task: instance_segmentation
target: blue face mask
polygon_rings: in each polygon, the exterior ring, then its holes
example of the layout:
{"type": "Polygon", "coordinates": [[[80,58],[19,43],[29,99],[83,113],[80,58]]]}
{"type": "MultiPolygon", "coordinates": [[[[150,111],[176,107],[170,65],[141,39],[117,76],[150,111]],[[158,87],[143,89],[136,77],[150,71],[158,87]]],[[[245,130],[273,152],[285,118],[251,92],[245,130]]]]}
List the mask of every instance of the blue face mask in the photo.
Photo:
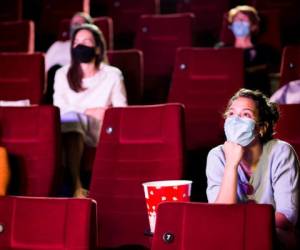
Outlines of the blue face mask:
{"type": "Polygon", "coordinates": [[[234,21],[231,26],[231,29],[235,37],[247,37],[250,33],[250,23],[246,21],[234,21]]]}
{"type": "Polygon", "coordinates": [[[225,121],[224,127],[225,133],[227,140],[238,144],[244,147],[249,145],[254,139],[256,135],[255,128],[255,121],[252,119],[244,117],[242,118],[238,116],[229,116],[225,121]]]}

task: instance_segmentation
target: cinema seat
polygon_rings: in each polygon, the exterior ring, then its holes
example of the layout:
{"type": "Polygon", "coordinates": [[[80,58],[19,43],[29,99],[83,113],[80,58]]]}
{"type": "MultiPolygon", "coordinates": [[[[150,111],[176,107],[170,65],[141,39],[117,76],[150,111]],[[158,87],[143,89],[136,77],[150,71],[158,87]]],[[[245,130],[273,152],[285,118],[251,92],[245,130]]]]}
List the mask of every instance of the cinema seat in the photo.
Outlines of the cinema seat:
{"type": "Polygon", "coordinates": [[[0,35],[1,33],[0,42],[0,52],[22,52],[33,53],[35,49],[35,25],[33,21],[27,20],[21,20],[19,21],[14,21],[0,22],[0,35]]]}
{"type": "MultiPolygon", "coordinates": [[[[110,108],[106,112],[94,163],[90,188],[90,197],[96,200],[99,205],[98,215],[100,247],[104,249],[109,248],[131,246],[150,247],[150,238],[144,235],[145,230],[149,230],[149,225],[142,183],[155,180],[179,179],[183,177],[184,164],[183,123],[183,106],[179,104],[164,104],[166,105],[134,106],[119,108],[110,108]]],[[[142,249],[140,248],[127,248],[131,249],[142,249]]]]}
{"type": "Polygon", "coordinates": [[[8,196],[6,197],[0,197],[0,248],[14,250],[55,250],[90,250],[95,249],[97,237],[96,214],[96,202],[90,199],[58,198],[8,196]]]}
{"type": "Polygon", "coordinates": [[[165,103],[170,84],[172,72],[174,68],[176,49],[183,46],[192,46],[193,42],[193,29],[194,15],[191,13],[180,13],[178,14],[152,15],[142,15],[139,20],[138,28],[135,41],[135,48],[141,50],[144,56],[144,73],[145,77],[144,79],[145,89],[144,102],[147,104],[165,103]]]}
{"type": "Polygon", "coordinates": [[[297,118],[300,114],[300,104],[280,104],[279,107],[280,113],[280,117],[278,122],[275,128],[276,134],[275,132],[275,137],[286,141],[293,145],[299,157],[300,155],[300,131],[299,133],[300,122],[297,118]]]}
{"type": "Polygon", "coordinates": [[[11,180],[9,194],[32,196],[51,196],[55,195],[59,187],[59,178],[62,174],[62,170],[60,167],[60,124],[59,111],[57,107],[49,106],[32,106],[30,107],[0,107],[0,144],[7,149],[11,171],[11,180]]]}
{"type": "Polygon", "coordinates": [[[45,82],[45,76],[44,55],[38,52],[33,54],[23,53],[0,53],[0,100],[11,101],[15,101],[20,100],[29,99],[31,104],[41,104],[43,99],[43,94],[45,82]]]}
{"type": "Polygon", "coordinates": [[[280,77],[280,86],[284,86],[283,85],[288,83],[291,81],[300,79],[300,46],[298,45],[292,45],[284,47],[281,60],[280,77]]]}
{"type": "Polygon", "coordinates": [[[196,48],[189,47],[178,49],[174,68],[172,82],[168,98],[168,102],[178,102],[185,105],[186,114],[185,118],[186,136],[186,144],[188,150],[196,150],[206,148],[211,148],[223,142],[224,137],[223,130],[223,122],[222,115],[229,99],[236,91],[244,85],[243,56],[243,50],[234,48],[223,48],[219,49],[209,48],[196,48]]]}
{"type": "Polygon", "coordinates": [[[273,249],[273,244],[275,228],[273,207],[271,205],[255,204],[231,204],[233,205],[183,202],[164,202],[159,205],[158,209],[155,233],[153,238],[151,250],[221,250],[255,250],[260,249],[269,250],[273,249]]]}

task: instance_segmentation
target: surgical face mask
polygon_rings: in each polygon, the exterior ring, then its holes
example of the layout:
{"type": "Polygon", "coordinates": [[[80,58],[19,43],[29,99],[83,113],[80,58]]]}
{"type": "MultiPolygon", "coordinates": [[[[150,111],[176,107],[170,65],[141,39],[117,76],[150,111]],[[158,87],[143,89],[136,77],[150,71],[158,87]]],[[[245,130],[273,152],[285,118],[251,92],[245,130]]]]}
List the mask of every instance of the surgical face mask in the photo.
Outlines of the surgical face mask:
{"type": "Polygon", "coordinates": [[[245,117],[241,118],[241,117],[234,115],[236,116],[231,116],[226,119],[225,122],[224,127],[225,133],[227,140],[238,144],[244,147],[249,145],[254,139],[256,135],[255,126],[255,121],[252,119],[245,117]]]}
{"type": "Polygon", "coordinates": [[[72,53],[73,55],[79,62],[84,63],[88,63],[92,61],[95,57],[96,53],[95,52],[95,47],[90,47],[80,44],[73,48],[72,49],[72,53]]]}
{"type": "Polygon", "coordinates": [[[231,26],[232,31],[236,38],[237,37],[247,37],[250,33],[250,23],[246,21],[234,21],[231,26]]]}

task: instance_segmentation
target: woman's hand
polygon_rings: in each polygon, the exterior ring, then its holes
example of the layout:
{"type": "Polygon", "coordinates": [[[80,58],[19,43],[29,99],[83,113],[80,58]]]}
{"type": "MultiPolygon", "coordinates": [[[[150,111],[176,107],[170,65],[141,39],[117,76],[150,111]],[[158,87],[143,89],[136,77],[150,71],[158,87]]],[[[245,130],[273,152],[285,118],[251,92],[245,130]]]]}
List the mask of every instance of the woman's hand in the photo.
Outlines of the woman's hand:
{"type": "Polygon", "coordinates": [[[226,166],[228,166],[237,167],[241,160],[243,156],[244,152],[244,148],[240,145],[233,142],[227,141],[224,144],[224,151],[226,162],[226,166]]]}
{"type": "Polygon", "coordinates": [[[93,117],[98,120],[103,120],[105,112],[107,108],[99,107],[95,108],[90,108],[86,109],[84,113],[89,116],[93,117]]]}

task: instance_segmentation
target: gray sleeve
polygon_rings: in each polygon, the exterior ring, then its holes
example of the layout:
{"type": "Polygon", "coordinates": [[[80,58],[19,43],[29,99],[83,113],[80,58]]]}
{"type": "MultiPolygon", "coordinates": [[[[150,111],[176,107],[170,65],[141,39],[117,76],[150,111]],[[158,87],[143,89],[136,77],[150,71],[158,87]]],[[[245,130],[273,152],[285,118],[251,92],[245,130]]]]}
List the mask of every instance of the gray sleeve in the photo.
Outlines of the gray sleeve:
{"type": "Polygon", "coordinates": [[[223,152],[220,145],[210,151],[207,157],[206,171],[207,181],[207,188],[206,192],[208,201],[209,203],[213,203],[216,199],[219,192],[222,180],[224,173],[224,169],[225,161],[223,152]]]}
{"type": "Polygon", "coordinates": [[[296,224],[298,215],[299,203],[299,162],[297,158],[296,154],[293,148],[288,144],[283,144],[276,153],[277,157],[274,159],[274,168],[272,168],[272,185],[274,190],[275,210],[284,214],[291,223],[296,224]]]}

